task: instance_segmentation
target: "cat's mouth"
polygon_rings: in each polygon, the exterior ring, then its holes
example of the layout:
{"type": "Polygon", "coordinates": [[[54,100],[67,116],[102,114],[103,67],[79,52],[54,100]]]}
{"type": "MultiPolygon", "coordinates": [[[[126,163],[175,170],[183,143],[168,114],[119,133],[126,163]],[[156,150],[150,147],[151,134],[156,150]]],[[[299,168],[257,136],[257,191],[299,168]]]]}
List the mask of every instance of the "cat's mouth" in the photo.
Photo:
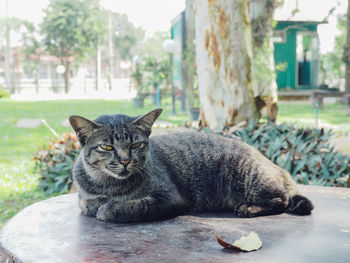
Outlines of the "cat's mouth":
{"type": "Polygon", "coordinates": [[[107,166],[107,170],[109,175],[118,179],[126,179],[131,173],[127,168],[113,167],[107,166]]]}
{"type": "Polygon", "coordinates": [[[124,177],[128,176],[130,173],[129,171],[125,169],[125,170],[118,174],[119,176],[124,177]]]}

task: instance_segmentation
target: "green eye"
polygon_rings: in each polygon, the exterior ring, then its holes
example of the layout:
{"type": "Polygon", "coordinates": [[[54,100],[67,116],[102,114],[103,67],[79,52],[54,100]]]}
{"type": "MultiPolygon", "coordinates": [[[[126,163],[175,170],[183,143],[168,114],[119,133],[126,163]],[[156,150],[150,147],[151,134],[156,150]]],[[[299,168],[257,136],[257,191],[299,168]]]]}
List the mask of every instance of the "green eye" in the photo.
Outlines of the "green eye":
{"type": "Polygon", "coordinates": [[[101,144],[100,147],[104,150],[110,151],[113,150],[113,146],[109,145],[101,144]]]}
{"type": "Polygon", "coordinates": [[[141,147],[142,143],[140,142],[133,144],[131,146],[132,149],[136,149],[141,147]]]}

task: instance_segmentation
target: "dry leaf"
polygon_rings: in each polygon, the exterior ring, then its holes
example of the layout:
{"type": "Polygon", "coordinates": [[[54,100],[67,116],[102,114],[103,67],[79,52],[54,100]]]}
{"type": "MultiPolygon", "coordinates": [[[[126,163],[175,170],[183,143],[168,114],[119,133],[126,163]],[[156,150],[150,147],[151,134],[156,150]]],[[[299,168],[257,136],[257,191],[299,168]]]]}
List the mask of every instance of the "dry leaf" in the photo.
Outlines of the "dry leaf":
{"type": "Polygon", "coordinates": [[[250,232],[248,236],[243,236],[238,240],[237,240],[232,244],[230,244],[221,239],[219,236],[214,233],[214,235],[216,238],[218,243],[222,246],[226,248],[232,248],[241,251],[248,252],[260,249],[262,246],[262,242],[259,237],[255,232],[250,232]]]}

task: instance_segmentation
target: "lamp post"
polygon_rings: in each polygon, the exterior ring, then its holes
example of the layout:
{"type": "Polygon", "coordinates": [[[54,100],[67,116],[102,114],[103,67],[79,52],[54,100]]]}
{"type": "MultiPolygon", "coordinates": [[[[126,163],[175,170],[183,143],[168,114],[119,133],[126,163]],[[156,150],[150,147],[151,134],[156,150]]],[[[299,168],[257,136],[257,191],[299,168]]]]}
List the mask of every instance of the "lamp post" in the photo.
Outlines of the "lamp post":
{"type": "MultiPolygon", "coordinates": [[[[166,39],[163,43],[163,50],[164,52],[169,54],[170,60],[170,64],[172,67],[172,54],[174,53],[175,47],[175,43],[173,39],[166,39]]],[[[171,86],[172,90],[172,110],[171,114],[174,115],[176,114],[175,99],[175,87],[172,82],[171,86]]],[[[172,70],[171,71],[172,73],[172,70]]]]}
{"type": "MultiPolygon", "coordinates": [[[[56,73],[63,76],[63,74],[64,74],[66,70],[64,66],[62,65],[58,65],[56,68],[56,73]]],[[[60,79],[59,77],[58,81],[58,85],[60,89],[61,88],[60,79]]]]}

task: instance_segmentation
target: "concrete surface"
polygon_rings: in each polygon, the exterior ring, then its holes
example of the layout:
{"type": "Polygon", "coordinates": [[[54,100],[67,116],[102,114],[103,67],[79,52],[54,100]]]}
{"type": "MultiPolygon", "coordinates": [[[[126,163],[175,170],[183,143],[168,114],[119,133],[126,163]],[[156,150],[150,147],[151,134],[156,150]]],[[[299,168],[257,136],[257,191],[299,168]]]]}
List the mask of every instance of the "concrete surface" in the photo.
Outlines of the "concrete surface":
{"type": "Polygon", "coordinates": [[[298,216],[286,214],[246,219],[236,218],[229,214],[209,214],[181,216],[160,222],[133,224],[117,224],[101,222],[96,219],[82,215],[77,205],[77,194],[70,194],[56,197],[31,205],[23,210],[7,223],[0,234],[0,262],[99,262],[103,263],[114,262],[173,262],[309,262],[350,262],[350,189],[309,186],[300,186],[301,192],[310,198],[314,202],[315,208],[311,216],[298,216]],[[212,233],[216,233],[228,242],[232,242],[251,231],[257,232],[264,246],[258,251],[247,253],[233,251],[222,248],[216,241],[212,233]]]}

